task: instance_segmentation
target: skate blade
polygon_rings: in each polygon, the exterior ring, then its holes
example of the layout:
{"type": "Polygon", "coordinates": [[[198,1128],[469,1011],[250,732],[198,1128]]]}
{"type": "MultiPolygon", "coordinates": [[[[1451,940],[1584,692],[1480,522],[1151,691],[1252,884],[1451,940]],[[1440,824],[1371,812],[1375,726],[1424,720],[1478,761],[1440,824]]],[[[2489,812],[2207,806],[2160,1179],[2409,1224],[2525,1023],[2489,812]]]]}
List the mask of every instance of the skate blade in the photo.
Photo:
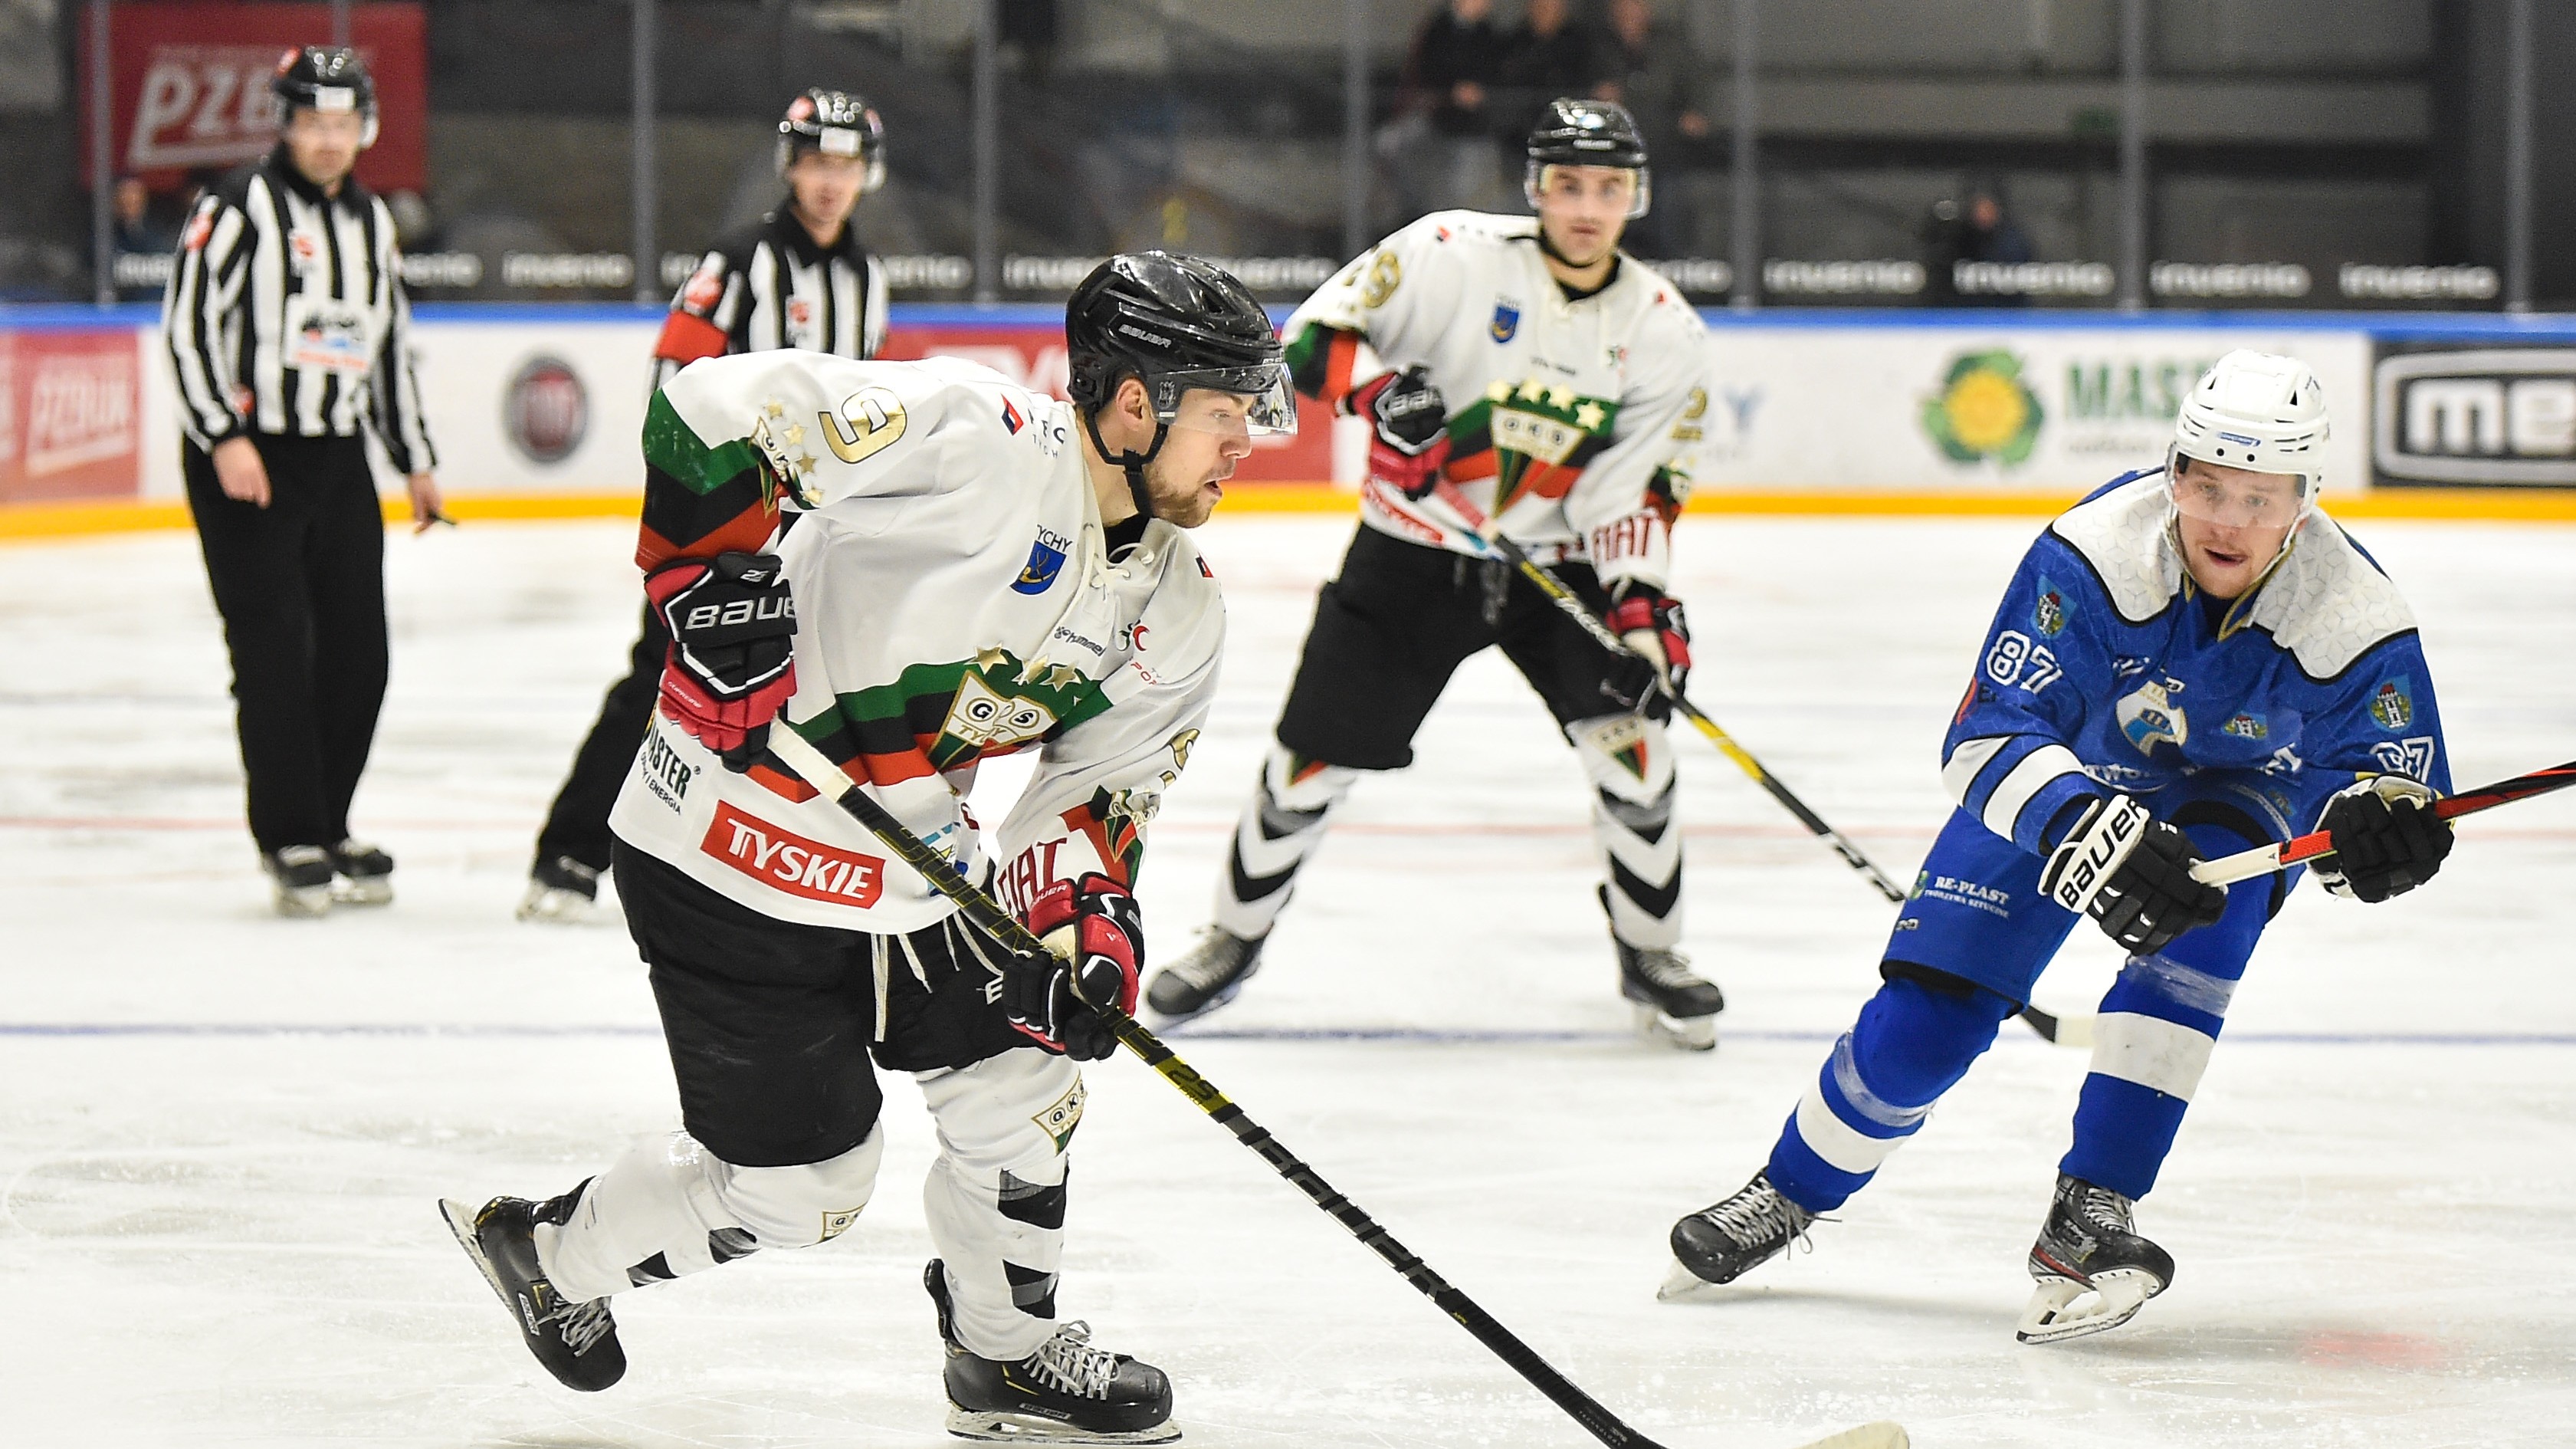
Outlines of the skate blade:
{"type": "Polygon", "coordinates": [[[390,904],[393,899],[393,887],[389,877],[374,877],[361,879],[339,878],[330,887],[330,898],[335,905],[358,906],[374,906],[390,904]]]}
{"type": "Polygon", "coordinates": [[[518,921],[566,925],[586,925],[600,922],[604,916],[595,900],[582,897],[575,891],[533,886],[514,912],[518,921]]]}
{"type": "Polygon", "coordinates": [[[1641,1038],[1678,1049],[1692,1051],[1713,1051],[1717,1045],[1715,1016],[1680,1018],[1670,1016],[1642,1003],[1631,1003],[1634,1024],[1641,1038]]]}
{"type": "Polygon", "coordinates": [[[1095,1444],[1163,1444],[1179,1440],[1183,1436],[1178,1426],[1168,1419],[1158,1425],[1137,1431],[1094,1433],[1042,1416],[1004,1411],[969,1410],[952,1405],[946,1420],[947,1430],[956,1437],[992,1442],[1080,1445],[1095,1444]]]}
{"type": "Polygon", "coordinates": [[[274,908],[279,916],[294,919],[314,919],[328,917],[335,895],[329,886],[290,888],[276,887],[274,894],[274,908]]]}
{"type": "Polygon", "coordinates": [[[1714,1298],[1713,1290],[1721,1286],[1701,1278],[1676,1259],[1655,1296],[1659,1302],[1705,1301],[1714,1298]]]}
{"type": "Polygon", "coordinates": [[[480,1245],[474,1222],[477,1210],[461,1202],[441,1198],[439,1205],[441,1214],[460,1246],[497,1296],[516,1318],[517,1308],[480,1245]]]}
{"type": "Polygon", "coordinates": [[[2028,1345],[2054,1343],[2106,1331],[2129,1322],[2162,1285],[2149,1274],[2121,1271],[2096,1274],[2090,1286],[2074,1280],[2053,1278],[2038,1284],[2016,1330],[2017,1340],[2028,1345]]]}
{"type": "Polygon", "coordinates": [[[1879,1421],[1848,1429],[1799,1447],[1799,1449],[1909,1449],[1910,1437],[1902,1426],[1892,1421],[1879,1421]]]}

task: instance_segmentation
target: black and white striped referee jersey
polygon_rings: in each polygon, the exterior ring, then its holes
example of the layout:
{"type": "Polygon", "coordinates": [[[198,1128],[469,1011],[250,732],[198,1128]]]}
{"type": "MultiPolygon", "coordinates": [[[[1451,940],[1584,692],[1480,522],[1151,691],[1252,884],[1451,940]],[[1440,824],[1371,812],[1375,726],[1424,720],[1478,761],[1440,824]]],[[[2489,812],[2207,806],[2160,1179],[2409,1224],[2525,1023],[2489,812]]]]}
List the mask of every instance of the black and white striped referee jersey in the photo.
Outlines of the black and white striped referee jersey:
{"type": "Polygon", "coordinates": [[[176,375],[182,426],[189,441],[202,450],[239,435],[354,436],[370,424],[398,472],[428,471],[435,463],[410,350],[408,301],[400,278],[394,226],[386,204],[349,178],[329,197],[294,168],[282,146],[260,163],[234,172],[201,196],[185,226],[163,309],[164,334],[176,375]]]}
{"type": "Polygon", "coordinates": [[[656,388],[688,363],[707,356],[795,347],[863,360],[873,357],[885,340],[887,293],[882,267],[861,245],[854,225],[846,224],[833,247],[819,247],[785,203],[760,223],[720,240],[679,289],[654,350],[656,388]]]}

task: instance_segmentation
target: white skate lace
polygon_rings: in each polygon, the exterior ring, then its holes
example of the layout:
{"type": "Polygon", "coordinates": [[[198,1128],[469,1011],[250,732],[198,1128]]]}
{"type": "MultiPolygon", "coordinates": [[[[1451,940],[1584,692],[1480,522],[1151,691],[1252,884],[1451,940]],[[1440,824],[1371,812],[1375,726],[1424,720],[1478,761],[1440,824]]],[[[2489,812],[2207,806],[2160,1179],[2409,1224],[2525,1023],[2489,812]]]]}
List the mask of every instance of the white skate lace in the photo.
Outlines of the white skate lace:
{"type": "Polygon", "coordinates": [[[564,1307],[551,1316],[549,1321],[556,1325],[558,1334],[576,1356],[586,1353],[614,1327],[606,1299],[598,1299],[564,1307]]]}
{"type": "Polygon", "coordinates": [[[1806,1242],[1808,1228],[1816,1219],[1767,1184],[1746,1191],[1704,1210],[1700,1215],[1722,1231],[1741,1248],[1750,1250],[1777,1241],[1785,1244],[1806,1242]]]}
{"type": "Polygon", "coordinates": [[[1220,928],[1209,928],[1201,933],[1200,939],[1190,952],[1171,966],[1170,972],[1201,991],[1223,983],[1240,965],[1242,948],[1220,928]]]}
{"type": "Polygon", "coordinates": [[[1046,1384],[1079,1398],[1106,1399],[1117,1370],[1116,1355],[1088,1346],[1090,1330],[1086,1321],[1077,1320],[1060,1326],[1055,1334],[1024,1361],[1024,1367],[1046,1384]]]}
{"type": "Polygon", "coordinates": [[[1675,989],[1708,984],[1688,969],[1688,957],[1679,952],[1641,948],[1636,954],[1636,972],[1656,986],[1675,989]]]}
{"type": "Polygon", "coordinates": [[[2133,1205],[2129,1199],[2108,1189],[2088,1184],[2080,1195],[2075,1212],[2078,1221],[2097,1232],[2109,1231],[2135,1235],[2133,1205]]]}

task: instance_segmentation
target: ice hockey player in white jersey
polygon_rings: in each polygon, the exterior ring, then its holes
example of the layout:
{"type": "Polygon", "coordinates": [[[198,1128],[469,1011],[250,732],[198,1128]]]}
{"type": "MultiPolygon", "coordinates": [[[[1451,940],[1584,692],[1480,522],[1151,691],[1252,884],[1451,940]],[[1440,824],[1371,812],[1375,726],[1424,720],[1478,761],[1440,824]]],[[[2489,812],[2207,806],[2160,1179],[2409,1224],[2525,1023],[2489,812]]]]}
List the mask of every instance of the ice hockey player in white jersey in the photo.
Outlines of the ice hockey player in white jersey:
{"type": "Polygon", "coordinates": [[[1761,1170],[1742,1191],[1675,1224],[1673,1290],[1730,1281],[1783,1250],[1862,1188],[1990,1044],[2080,919],[2088,916],[2132,955],[2099,1006],[2093,1052],[2051,1204],[2026,1264],[2037,1285],[2018,1332],[2023,1342],[2051,1342],[2117,1327],[2174,1280],[2172,1256],[2138,1232],[2133,1207],[2156,1183],[2253,951],[2302,870],[2216,887],[2191,876],[2193,863],[2326,829],[2336,852],[2307,869],[2333,894],[2379,903],[2431,879],[2450,848],[2451,831],[2430,806],[2450,782],[2434,692],[2409,608],[2391,580],[2316,504],[2329,419],[2318,380],[2297,360],[2239,350],[2222,358],[2183,403],[2165,465],[2119,477],[2054,522],[2029,551],[2005,595],[1945,742],[1943,778],[1959,806],[1936,840],[1883,953],[1882,985],[1810,1083],[1761,1170]]]}
{"type": "Polygon", "coordinates": [[[1294,402],[1267,315],[1235,278],[1199,260],[1153,252],[1111,258],[1087,278],[1068,305],[1069,406],[962,362],[875,363],[778,350],[694,362],[654,396],[646,424],[647,504],[639,556],[674,637],[658,710],[611,819],[627,919],[650,976],[678,1083],[684,1130],[644,1142],[556,1198],[442,1207],[544,1366],[574,1389],[604,1389],[625,1371],[609,1297],[768,1249],[812,1246],[848,1230],[872,1195],[883,1144],[877,1067],[915,1075],[942,1145],[925,1190],[952,1432],[1011,1441],[1154,1443],[1176,1438],[1166,1376],[1055,1318],[1070,1142],[1086,1100],[1075,1060],[1107,1056],[1114,1039],[1082,1000],[1134,1006],[1144,946],[1132,882],[1147,822],[1187,761],[1213,692],[1224,623],[1217,585],[1185,531],[1205,520],[1257,432],[1294,428],[1294,402]],[[846,814],[763,753],[770,730],[791,728],[1021,915],[1050,953],[1014,958],[846,814]],[[1035,748],[1036,775],[990,841],[963,801],[980,758],[1035,748]]]}
{"type": "Polygon", "coordinates": [[[1423,217],[1354,260],[1295,312],[1284,330],[1297,387],[1367,421],[1373,433],[1361,525],[1335,579],[1324,586],[1293,685],[1218,886],[1214,924],[1187,955],[1155,976],[1147,1000],[1164,1017],[1183,1020],[1224,1004],[1249,978],[1331,811],[1362,773],[1410,766],[1413,736],[1461,661],[1496,645],[1540,694],[1588,776],[1620,986],[1650,1034],[1691,1048],[1711,1048],[1723,996],[1682,959],[1681,860],[1666,699],[1648,663],[1607,652],[1470,532],[1496,532],[1520,544],[1679,685],[1691,664],[1681,606],[1666,593],[1670,526],[1685,496],[1707,406],[1705,330],[1677,289],[1617,249],[1622,231],[1650,202],[1646,148],[1631,118],[1616,104],[1559,99],[1529,135],[1526,190],[1535,218],[1448,211],[1423,217]]]}

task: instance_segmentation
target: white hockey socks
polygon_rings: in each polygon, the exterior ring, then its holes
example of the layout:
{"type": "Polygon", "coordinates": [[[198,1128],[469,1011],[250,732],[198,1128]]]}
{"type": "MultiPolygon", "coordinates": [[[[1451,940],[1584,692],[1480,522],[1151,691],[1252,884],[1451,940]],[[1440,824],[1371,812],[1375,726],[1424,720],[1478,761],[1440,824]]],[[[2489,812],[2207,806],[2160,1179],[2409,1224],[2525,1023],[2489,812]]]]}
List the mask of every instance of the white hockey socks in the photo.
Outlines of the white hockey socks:
{"type": "Polygon", "coordinates": [[[1682,934],[1680,832],[1675,819],[1676,784],[1672,752],[1665,726],[1632,713],[1575,722],[1565,730],[1596,793],[1591,807],[1596,840],[1605,857],[1607,878],[1604,902],[1615,937],[1635,948],[1668,950],[1677,946],[1682,934]]]}
{"type": "Polygon", "coordinates": [[[1257,940],[1267,936],[1292,893],[1295,875],[1323,836],[1328,814],[1346,795],[1361,772],[1301,757],[1273,742],[1259,774],[1254,795],[1241,818],[1218,890],[1214,918],[1218,927],[1239,938],[1257,940]]]}
{"type": "Polygon", "coordinates": [[[684,1131],[641,1140],[585,1188],[568,1222],[559,1227],[539,1222],[534,1235],[540,1264],[559,1292],[572,1302],[586,1301],[706,1269],[764,1248],[805,1247],[836,1237],[856,1219],[871,1195],[883,1148],[883,1132],[874,1128],[858,1147],[822,1163],[783,1167],[738,1167],[716,1158],[684,1131]]]}
{"type": "Polygon", "coordinates": [[[958,1341],[977,1356],[1008,1361],[1022,1360],[1055,1333],[1055,1297],[1067,1200],[1067,1147],[1083,1111],[1084,1089],[1077,1067],[1069,1059],[1030,1048],[1010,1050],[964,1068],[921,1074],[917,1080],[936,1123],[941,1152],[924,1181],[928,1230],[945,1266],[958,1341]]]}

